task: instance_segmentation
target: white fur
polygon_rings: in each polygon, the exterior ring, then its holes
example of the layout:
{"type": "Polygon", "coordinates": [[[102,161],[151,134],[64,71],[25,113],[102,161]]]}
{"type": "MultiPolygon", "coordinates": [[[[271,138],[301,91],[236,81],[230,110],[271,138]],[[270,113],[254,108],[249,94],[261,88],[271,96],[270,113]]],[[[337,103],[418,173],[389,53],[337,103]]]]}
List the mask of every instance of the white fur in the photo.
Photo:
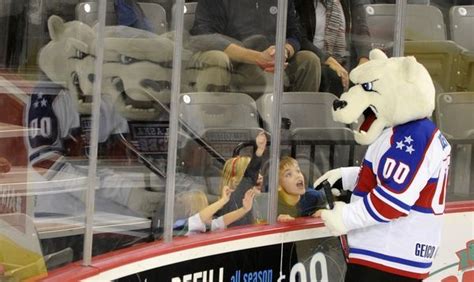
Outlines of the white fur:
{"type": "MultiPolygon", "coordinates": [[[[78,60],[77,55],[81,53],[86,54],[92,54],[90,47],[95,37],[93,30],[87,25],[78,21],[73,21],[65,23],[60,17],[53,15],[48,20],[48,29],[51,40],[40,50],[38,58],[39,67],[48,77],[52,81],[68,89],[70,94],[75,98],[74,101],[79,101],[78,95],[92,95],[93,81],[89,80],[90,75],[94,76],[94,58],[90,55],[78,60]]],[[[90,111],[90,105],[85,105],[79,102],[77,107],[81,113],[90,111]]]]}
{"type": "Polygon", "coordinates": [[[412,57],[401,57],[387,58],[382,51],[375,49],[370,52],[370,61],[355,68],[350,74],[350,79],[355,85],[342,95],[340,100],[348,103],[345,107],[333,111],[333,119],[343,123],[350,124],[358,120],[366,109],[371,106],[375,111],[377,118],[367,132],[354,131],[355,140],[360,144],[367,145],[372,143],[381,133],[385,128],[406,123],[406,122],[431,116],[435,106],[435,89],[428,71],[412,57]],[[367,92],[360,85],[367,82],[373,82],[373,88],[378,92],[367,92]]]}
{"type": "Polygon", "coordinates": [[[329,230],[333,236],[338,236],[342,235],[347,234],[348,231],[343,221],[343,210],[345,205],[346,207],[346,204],[342,202],[335,202],[334,207],[332,210],[323,210],[321,213],[321,218],[324,222],[326,226],[329,230]]]}

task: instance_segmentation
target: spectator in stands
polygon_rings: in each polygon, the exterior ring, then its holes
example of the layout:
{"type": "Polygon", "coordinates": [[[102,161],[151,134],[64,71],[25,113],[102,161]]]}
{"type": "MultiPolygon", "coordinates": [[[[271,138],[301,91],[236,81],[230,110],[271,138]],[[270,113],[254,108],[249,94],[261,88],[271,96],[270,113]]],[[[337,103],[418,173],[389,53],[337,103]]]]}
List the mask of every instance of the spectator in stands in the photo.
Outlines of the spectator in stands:
{"type": "Polygon", "coordinates": [[[152,32],[157,32],[153,28],[151,24],[144,14],[143,10],[141,8],[138,4],[136,0],[114,0],[114,7],[116,12],[117,20],[117,24],[136,28],[146,30],[152,32]]]}
{"type": "Polygon", "coordinates": [[[306,216],[312,215],[319,209],[324,208],[326,202],[323,191],[317,191],[311,188],[306,188],[304,177],[301,171],[297,160],[287,156],[282,158],[279,165],[279,175],[278,198],[278,221],[282,222],[294,220],[295,217],[306,216]]]}
{"type": "Polygon", "coordinates": [[[240,207],[214,219],[214,214],[224,206],[229,200],[233,190],[227,186],[225,186],[222,192],[221,198],[215,202],[209,205],[205,193],[200,190],[194,190],[183,192],[177,196],[177,200],[176,218],[185,218],[175,221],[174,228],[173,226],[176,235],[187,235],[204,232],[211,229],[211,231],[224,229],[231,224],[245,216],[252,208],[253,200],[256,192],[252,189],[247,190],[242,200],[240,207]]]}
{"type": "MultiPolygon", "coordinates": [[[[275,61],[275,45],[277,0],[255,2],[250,0],[235,1],[231,0],[200,0],[197,5],[194,24],[191,30],[191,35],[200,35],[193,40],[199,51],[194,57],[189,67],[196,70],[196,91],[227,91],[231,85],[237,89],[250,85],[256,86],[259,90],[256,92],[263,92],[266,84],[265,72],[273,72],[275,61]]],[[[294,2],[290,0],[288,4],[286,39],[284,49],[287,62],[286,69],[286,74],[291,86],[290,90],[297,91],[318,91],[320,82],[320,65],[319,58],[313,53],[306,51],[300,51],[300,46],[294,2]]]]}
{"type": "MultiPolygon", "coordinates": [[[[262,191],[263,183],[263,177],[260,173],[263,158],[262,157],[265,151],[267,140],[266,135],[262,130],[257,136],[255,140],[257,148],[251,158],[247,156],[238,156],[227,160],[222,171],[221,190],[221,194],[224,194],[224,189],[227,187],[234,191],[231,196],[230,201],[222,208],[221,213],[225,213],[236,209],[240,207],[242,200],[246,196],[247,191],[252,190],[258,195],[262,191]]],[[[254,215],[249,213],[244,217],[233,224],[234,225],[238,225],[251,224],[255,222],[254,215]]]]}
{"type": "Polygon", "coordinates": [[[370,0],[357,0],[353,1],[345,0],[295,0],[295,6],[298,16],[302,35],[301,42],[301,49],[312,51],[317,54],[323,64],[322,69],[321,91],[334,93],[338,96],[348,89],[349,85],[348,71],[357,65],[367,61],[370,48],[370,37],[365,18],[364,8],[363,5],[372,3],[370,0]]]}

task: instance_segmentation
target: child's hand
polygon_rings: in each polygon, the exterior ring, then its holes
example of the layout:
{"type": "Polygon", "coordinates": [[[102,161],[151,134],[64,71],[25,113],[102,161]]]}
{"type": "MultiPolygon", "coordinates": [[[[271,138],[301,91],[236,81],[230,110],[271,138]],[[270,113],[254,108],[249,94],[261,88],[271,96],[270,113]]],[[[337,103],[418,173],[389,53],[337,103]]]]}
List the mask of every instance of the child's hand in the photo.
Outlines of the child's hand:
{"type": "Polygon", "coordinates": [[[312,217],[317,217],[315,218],[321,217],[321,212],[325,209],[319,209],[321,210],[317,210],[313,215],[312,213],[312,217]]]}
{"type": "Polygon", "coordinates": [[[246,212],[250,211],[252,208],[253,204],[253,200],[255,196],[255,192],[253,189],[249,189],[245,194],[243,199],[242,202],[243,207],[246,212]]]}
{"type": "Polygon", "coordinates": [[[295,218],[287,214],[280,214],[277,219],[278,222],[287,222],[295,220],[295,218]]]}
{"type": "Polygon", "coordinates": [[[266,132],[262,131],[257,134],[256,139],[255,141],[257,146],[256,155],[258,156],[262,156],[265,150],[267,142],[267,138],[265,133],[266,132]]]}
{"type": "Polygon", "coordinates": [[[230,200],[230,196],[232,192],[232,189],[228,186],[227,185],[223,187],[223,189],[221,197],[221,202],[222,200],[223,204],[225,204],[230,200]]]}

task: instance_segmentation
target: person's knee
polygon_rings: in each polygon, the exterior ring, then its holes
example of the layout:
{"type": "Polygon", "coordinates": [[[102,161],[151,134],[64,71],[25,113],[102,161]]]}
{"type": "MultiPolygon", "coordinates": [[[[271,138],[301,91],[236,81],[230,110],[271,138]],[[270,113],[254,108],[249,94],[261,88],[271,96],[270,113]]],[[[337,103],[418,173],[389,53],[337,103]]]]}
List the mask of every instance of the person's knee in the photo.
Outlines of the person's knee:
{"type": "Polygon", "coordinates": [[[210,50],[212,51],[208,51],[202,52],[199,56],[199,60],[203,65],[207,66],[218,67],[226,69],[229,69],[231,64],[230,59],[227,54],[226,54],[222,51],[214,50],[210,50]]]}
{"type": "Polygon", "coordinates": [[[316,54],[310,51],[304,50],[302,51],[300,51],[295,54],[295,59],[298,65],[299,64],[305,64],[309,66],[312,66],[316,68],[320,68],[321,64],[320,59],[316,54]]]}

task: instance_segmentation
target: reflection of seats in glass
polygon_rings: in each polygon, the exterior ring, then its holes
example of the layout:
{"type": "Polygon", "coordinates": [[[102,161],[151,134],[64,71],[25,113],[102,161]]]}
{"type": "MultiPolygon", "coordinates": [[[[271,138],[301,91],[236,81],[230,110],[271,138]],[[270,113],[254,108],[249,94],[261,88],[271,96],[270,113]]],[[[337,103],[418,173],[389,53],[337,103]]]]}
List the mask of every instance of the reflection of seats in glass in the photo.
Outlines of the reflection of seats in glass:
{"type": "MultiPolygon", "coordinates": [[[[193,25],[195,16],[195,13],[197,5],[197,1],[195,2],[189,2],[184,4],[184,30],[186,31],[190,31],[193,25]]],[[[175,29],[175,22],[174,17],[176,6],[175,8],[175,4],[172,9],[172,14],[171,29],[175,29]]]]}
{"type": "Polygon", "coordinates": [[[449,18],[450,22],[449,24],[451,39],[460,45],[474,52],[474,37],[473,33],[474,21],[474,5],[468,5],[464,6],[452,6],[449,12],[449,18]]]}
{"type": "Polygon", "coordinates": [[[437,88],[437,92],[456,91],[457,71],[458,70],[459,56],[464,49],[452,41],[405,41],[405,55],[415,56],[418,62],[424,65],[430,74],[437,88]]]}
{"type": "MultiPolygon", "coordinates": [[[[144,13],[146,18],[150,21],[154,31],[158,34],[161,34],[167,31],[167,25],[166,12],[164,8],[159,4],[155,3],[140,3],[139,4],[144,13]]],[[[96,2],[85,2],[77,4],[76,9],[76,19],[85,23],[91,26],[95,25],[98,20],[98,6],[96,2]]],[[[107,1],[106,16],[106,25],[116,25],[117,21],[116,19],[114,6],[112,1],[107,1]]]]}
{"type": "Polygon", "coordinates": [[[474,143],[474,92],[453,92],[439,94],[436,100],[436,105],[437,109],[436,114],[438,126],[452,146],[452,154],[449,184],[452,192],[456,195],[467,195],[472,192],[471,181],[474,177],[474,173],[471,168],[474,157],[472,146],[474,143]]]}
{"type": "MultiPolygon", "coordinates": [[[[341,123],[335,122],[332,118],[331,110],[333,101],[338,98],[333,94],[320,92],[289,92],[282,95],[281,102],[281,111],[282,123],[286,122],[289,128],[288,137],[287,139],[284,133],[286,131],[282,129],[282,142],[289,138],[291,146],[291,155],[298,159],[300,155],[311,156],[308,165],[311,166],[316,163],[316,153],[321,154],[321,163],[317,165],[322,171],[342,165],[353,164],[354,146],[342,146],[335,151],[335,145],[354,145],[353,135],[350,129],[341,123]],[[325,150],[319,150],[322,146],[329,146],[329,157],[325,150]],[[318,152],[315,151],[318,145],[318,152]],[[345,149],[350,149],[348,153],[345,149]]],[[[258,108],[266,128],[270,128],[272,123],[272,114],[273,94],[264,94],[257,102],[258,108]]],[[[309,169],[308,179],[313,179],[313,169],[309,169]]],[[[306,163],[303,160],[299,160],[300,163],[306,163]]]]}
{"type": "Polygon", "coordinates": [[[2,267],[4,272],[0,274],[0,281],[22,281],[29,278],[36,277],[36,278],[43,277],[47,274],[47,270],[72,262],[72,249],[67,248],[55,253],[50,254],[43,256],[37,231],[31,219],[27,215],[19,213],[12,213],[8,214],[0,214],[0,267],[2,267]]]}
{"type": "MultiPolygon", "coordinates": [[[[405,32],[405,40],[446,40],[446,29],[442,13],[437,7],[427,5],[407,4],[405,32]]],[[[395,4],[375,4],[371,5],[366,5],[365,9],[369,30],[374,48],[378,48],[386,50],[391,49],[393,44],[395,20],[396,8],[395,4]]]]}

